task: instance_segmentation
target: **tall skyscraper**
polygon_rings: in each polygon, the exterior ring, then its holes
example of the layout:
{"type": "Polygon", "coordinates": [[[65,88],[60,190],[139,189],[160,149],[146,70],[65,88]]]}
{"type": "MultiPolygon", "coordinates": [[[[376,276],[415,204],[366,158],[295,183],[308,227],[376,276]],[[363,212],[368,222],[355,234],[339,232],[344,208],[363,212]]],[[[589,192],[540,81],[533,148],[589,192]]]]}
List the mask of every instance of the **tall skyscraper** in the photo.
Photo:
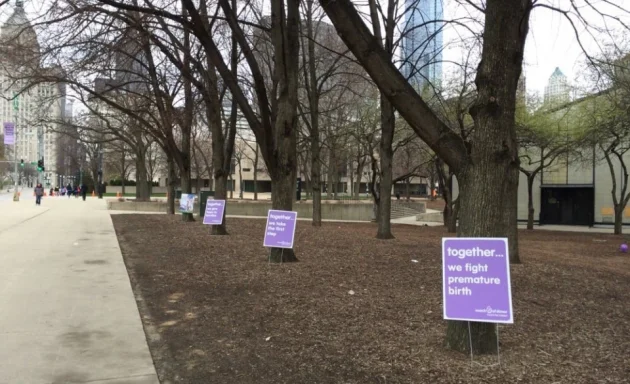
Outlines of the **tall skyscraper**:
{"type": "Polygon", "coordinates": [[[550,77],[547,86],[545,87],[544,100],[545,103],[554,104],[560,104],[565,103],[570,101],[570,94],[571,90],[567,78],[557,66],[556,68],[550,77]]]}
{"type": "Polygon", "coordinates": [[[403,73],[409,80],[412,86],[421,92],[428,85],[439,88],[442,80],[443,20],[443,0],[405,0],[405,22],[403,26],[402,51],[403,55],[403,73]]]}
{"type": "MultiPolygon", "coordinates": [[[[55,83],[38,83],[29,87],[29,78],[47,75],[54,77],[62,77],[63,70],[59,67],[46,67],[42,65],[41,52],[36,33],[25,12],[23,0],[16,0],[13,12],[2,26],[0,34],[0,81],[0,117],[3,122],[13,122],[15,126],[17,157],[27,163],[44,159],[45,173],[40,175],[40,181],[47,180],[52,186],[56,185],[59,142],[59,127],[65,115],[66,85],[55,83]]],[[[11,147],[11,156],[15,156],[15,147],[11,147]]]]}

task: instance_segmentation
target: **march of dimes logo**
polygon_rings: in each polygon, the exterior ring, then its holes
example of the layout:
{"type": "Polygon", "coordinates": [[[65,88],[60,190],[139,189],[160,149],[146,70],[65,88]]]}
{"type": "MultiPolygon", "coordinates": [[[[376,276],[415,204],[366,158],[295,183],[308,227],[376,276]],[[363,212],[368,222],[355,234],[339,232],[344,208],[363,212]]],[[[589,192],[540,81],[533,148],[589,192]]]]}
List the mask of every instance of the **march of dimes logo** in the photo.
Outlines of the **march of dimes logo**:
{"type": "Polygon", "coordinates": [[[508,311],[504,310],[496,309],[494,309],[490,306],[485,307],[487,308],[475,309],[476,314],[477,313],[484,313],[489,317],[508,317],[508,311]]]}

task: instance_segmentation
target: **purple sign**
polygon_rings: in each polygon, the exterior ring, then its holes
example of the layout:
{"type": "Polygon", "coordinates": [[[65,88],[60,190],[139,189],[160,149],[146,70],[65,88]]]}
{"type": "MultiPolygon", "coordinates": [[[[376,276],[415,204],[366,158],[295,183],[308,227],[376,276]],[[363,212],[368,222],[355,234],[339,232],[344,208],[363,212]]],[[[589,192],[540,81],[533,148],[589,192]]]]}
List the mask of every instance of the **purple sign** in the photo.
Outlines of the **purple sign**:
{"type": "Polygon", "coordinates": [[[4,144],[7,145],[15,145],[15,127],[14,123],[10,122],[4,122],[4,144]]]}
{"type": "Polygon", "coordinates": [[[225,200],[215,200],[211,198],[208,198],[207,201],[203,220],[203,224],[210,225],[221,225],[223,221],[224,212],[225,206],[225,200]]]}
{"type": "Polygon", "coordinates": [[[508,246],[507,238],[442,238],[443,271],[443,313],[444,319],[496,323],[513,323],[508,246]]]}
{"type": "Polygon", "coordinates": [[[297,217],[297,212],[274,210],[269,210],[268,215],[263,245],[266,247],[283,248],[293,248],[297,217]]]}

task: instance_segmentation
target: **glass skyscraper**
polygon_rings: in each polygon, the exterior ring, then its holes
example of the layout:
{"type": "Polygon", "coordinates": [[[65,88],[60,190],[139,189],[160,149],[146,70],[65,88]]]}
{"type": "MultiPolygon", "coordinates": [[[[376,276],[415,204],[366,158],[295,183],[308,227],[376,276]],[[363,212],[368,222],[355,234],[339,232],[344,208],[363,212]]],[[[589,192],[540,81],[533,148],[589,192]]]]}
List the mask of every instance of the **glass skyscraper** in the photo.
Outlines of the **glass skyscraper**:
{"type": "Polygon", "coordinates": [[[403,27],[402,49],[403,73],[409,80],[412,86],[420,92],[428,85],[439,88],[442,80],[443,20],[443,0],[405,0],[405,21],[403,27]]]}

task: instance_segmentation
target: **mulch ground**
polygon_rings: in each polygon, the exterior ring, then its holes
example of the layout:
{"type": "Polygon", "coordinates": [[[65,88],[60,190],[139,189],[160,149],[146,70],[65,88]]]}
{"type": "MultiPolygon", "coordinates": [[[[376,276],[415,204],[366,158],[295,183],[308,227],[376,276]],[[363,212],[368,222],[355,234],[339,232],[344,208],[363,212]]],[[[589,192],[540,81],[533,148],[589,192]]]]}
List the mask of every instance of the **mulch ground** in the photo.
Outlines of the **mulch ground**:
{"type": "Polygon", "coordinates": [[[265,220],[228,219],[230,236],[212,237],[201,223],[182,223],[179,216],[153,215],[113,215],[113,219],[134,288],[156,366],[163,383],[357,383],[537,383],[630,383],[630,255],[618,253],[619,238],[611,235],[589,235],[539,231],[523,232],[520,240],[522,264],[511,267],[515,324],[500,327],[501,365],[496,367],[497,356],[475,356],[473,365],[468,355],[448,350],[444,345],[445,324],[441,304],[441,237],[447,235],[442,228],[394,226],[395,241],[375,240],[375,224],[349,224],[327,223],[316,229],[307,222],[298,222],[295,250],[300,262],[280,265],[267,264],[268,251],[261,246],[265,220]]]}

